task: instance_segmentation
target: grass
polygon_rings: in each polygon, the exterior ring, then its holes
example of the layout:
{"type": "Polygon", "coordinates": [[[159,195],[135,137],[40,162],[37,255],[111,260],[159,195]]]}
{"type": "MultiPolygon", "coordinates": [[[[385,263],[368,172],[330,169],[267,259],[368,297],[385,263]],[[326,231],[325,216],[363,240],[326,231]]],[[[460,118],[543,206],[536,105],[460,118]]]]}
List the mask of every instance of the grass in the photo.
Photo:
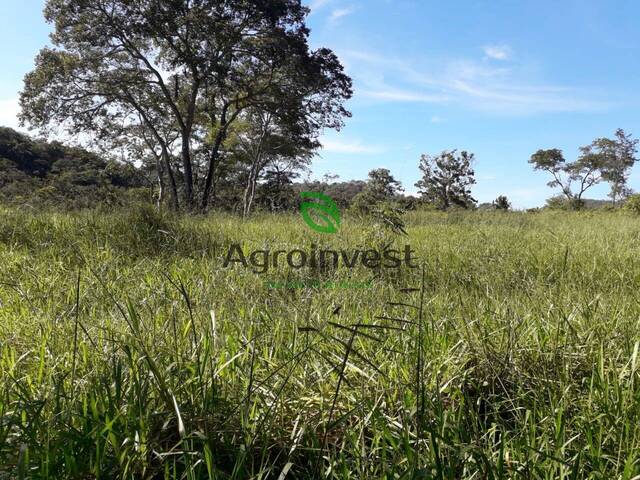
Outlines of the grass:
{"type": "Polygon", "coordinates": [[[339,233],[327,236],[310,231],[297,215],[258,216],[246,222],[227,216],[174,218],[156,215],[152,211],[53,213],[0,209],[0,478],[92,478],[279,479],[290,478],[579,479],[640,479],[640,392],[639,353],[640,219],[613,213],[409,213],[407,238],[385,233],[367,223],[346,217],[339,233]],[[231,242],[242,242],[247,249],[319,246],[347,249],[409,243],[417,252],[424,268],[400,271],[275,269],[262,276],[240,267],[222,269],[221,256],[231,242]],[[371,288],[334,288],[268,289],[264,281],[309,281],[370,283],[371,288]]]}

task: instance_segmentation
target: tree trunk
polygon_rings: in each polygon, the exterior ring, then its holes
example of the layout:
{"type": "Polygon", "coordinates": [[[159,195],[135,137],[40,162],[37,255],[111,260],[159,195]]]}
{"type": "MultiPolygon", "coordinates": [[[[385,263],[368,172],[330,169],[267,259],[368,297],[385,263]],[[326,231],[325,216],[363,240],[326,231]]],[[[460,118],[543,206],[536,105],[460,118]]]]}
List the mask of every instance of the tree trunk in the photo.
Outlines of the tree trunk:
{"type": "Polygon", "coordinates": [[[190,132],[184,131],[182,133],[182,146],[181,153],[183,169],[183,184],[185,205],[188,210],[192,210],[194,205],[193,196],[193,178],[190,148],[190,132]]]}
{"type": "MultiPolygon", "coordinates": [[[[172,207],[173,211],[178,211],[179,207],[179,203],[176,183],[169,159],[169,155],[166,142],[158,133],[151,124],[149,124],[152,132],[161,148],[161,152],[159,156],[156,152],[155,147],[150,139],[145,136],[143,137],[148,147],[156,159],[157,168],[159,177],[158,181],[163,183],[163,175],[166,170],[169,179],[172,207]]],[[[164,184],[162,183],[161,185],[161,196],[164,192],[164,184]]]]}
{"type": "Polygon", "coordinates": [[[170,188],[172,207],[174,211],[179,211],[179,201],[176,182],[175,177],[173,173],[169,159],[169,155],[167,149],[163,143],[162,148],[162,157],[164,165],[168,175],[170,188]]]}
{"type": "Polygon", "coordinates": [[[229,126],[233,123],[242,110],[241,108],[237,108],[227,119],[228,110],[231,106],[231,104],[226,104],[223,108],[220,117],[219,128],[209,159],[209,163],[205,180],[201,204],[201,210],[205,212],[209,204],[209,200],[212,193],[212,187],[214,183],[214,177],[216,169],[218,165],[220,155],[220,151],[222,144],[226,137],[229,126]]]}
{"type": "Polygon", "coordinates": [[[252,206],[255,198],[255,194],[257,181],[257,177],[252,183],[247,208],[247,216],[251,211],[252,206]]]}
{"type": "Polygon", "coordinates": [[[246,218],[248,215],[248,202],[250,187],[252,182],[253,170],[253,165],[252,165],[244,192],[243,199],[243,218],[247,219],[246,218]]]}
{"type": "Polygon", "coordinates": [[[260,173],[263,167],[262,161],[264,148],[264,142],[266,135],[266,126],[262,131],[257,150],[253,160],[247,185],[244,196],[243,214],[244,218],[248,217],[255,196],[256,184],[260,173]]]}
{"type": "Polygon", "coordinates": [[[247,218],[249,216],[251,208],[255,194],[255,185],[257,181],[257,165],[254,163],[251,168],[245,189],[244,193],[243,202],[243,218],[247,218]]]}
{"type": "Polygon", "coordinates": [[[164,192],[164,174],[162,162],[160,156],[156,156],[157,182],[158,180],[158,196],[156,206],[159,213],[162,207],[164,192]]]}
{"type": "Polygon", "coordinates": [[[204,212],[207,208],[209,203],[209,197],[211,193],[213,183],[213,179],[219,158],[221,145],[226,135],[227,124],[221,127],[216,137],[209,160],[209,164],[204,186],[201,207],[204,212]]]}

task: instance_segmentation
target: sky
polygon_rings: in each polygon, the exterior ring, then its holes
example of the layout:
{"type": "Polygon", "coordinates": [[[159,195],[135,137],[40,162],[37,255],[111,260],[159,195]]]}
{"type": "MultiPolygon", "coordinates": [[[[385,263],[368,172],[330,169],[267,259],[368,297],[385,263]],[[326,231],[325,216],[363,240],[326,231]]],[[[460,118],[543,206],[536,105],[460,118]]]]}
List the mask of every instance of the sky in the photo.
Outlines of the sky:
{"type": "MultiPolygon", "coordinates": [[[[580,146],[589,144],[595,137],[612,136],[619,127],[640,137],[640,61],[640,29],[636,28],[640,12],[640,1],[580,0],[521,2],[502,0],[461,0],[457,2],[422,0],[304,0],[311,10],[308,20],[312,48],[327,47],[336,52],[354,82],[354,96],[347,105],[353,115],[340,132],[326,131],[321,139],[324,147],[312,164],[313,178],[321,178],[325,173],[338,174],[341,180],[365,179],[370,169],[387,167],[411,195],[416,193],[420,155],[456,149],[475,153],[476,184],[472,192],[479,202],[490,202],[499,195],[506,195],[517,209],[539,206],[556,192],[545,185],[549,179],[543,172],[534,172],[527,160],[539,148],[561,148],[569,162],[577,157],[580,146]]],[[[49,28],[42,16],[43,0],[0,0],[0,43],[3,47],[0,75],[0,125],[17,127],[18,98],[24,76],[33,66],[33,58],[48,41],[49,28]]],[[[604,183],[587,192],[588,198],[605,198],[609,188],[604,183]]],[[[640,165],[631,174],[630,187],[640,191],[640,165]]]]}

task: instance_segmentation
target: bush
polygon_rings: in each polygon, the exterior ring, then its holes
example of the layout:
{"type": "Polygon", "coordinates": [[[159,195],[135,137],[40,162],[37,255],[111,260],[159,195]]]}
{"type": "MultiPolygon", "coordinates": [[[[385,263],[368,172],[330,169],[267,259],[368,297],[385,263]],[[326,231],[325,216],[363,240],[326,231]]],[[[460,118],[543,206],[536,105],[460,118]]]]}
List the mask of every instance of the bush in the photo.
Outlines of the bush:
{"type": "Polygon", "coordinates": [[[585,207],[584,201],[576,199],[575,198],[570,200],[562,196],[558,195],[550,198],[546,200],[546,208],[552,210],[563,210],[567,211],[572,210],[580,210],[585,207]]]}
{"type": "Polygon", "coordinates": [[[353,199],[350,209],[351,212],[357,215],[365,215],[370,213],[374,202],[366,192],[359,192],[353,199]]]}
{"type": "Polygon", "coordinates": [[[420,199],[416,205],[415,211],[420,212],[436,212],[440,211],[436,205],[432,203],[425,200],[420,199]]]}
{"type": "Polygon", "coordinates": [[[640,194],[634,194],[627,198],[624,204],[623,209],[627,212],[640,216],[640,194]]]}

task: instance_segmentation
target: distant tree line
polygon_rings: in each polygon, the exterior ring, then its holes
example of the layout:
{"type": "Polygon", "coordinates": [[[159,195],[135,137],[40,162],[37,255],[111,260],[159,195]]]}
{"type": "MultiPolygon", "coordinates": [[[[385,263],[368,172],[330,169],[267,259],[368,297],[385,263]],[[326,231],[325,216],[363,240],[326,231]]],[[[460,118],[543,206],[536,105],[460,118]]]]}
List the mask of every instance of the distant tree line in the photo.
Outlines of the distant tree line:
{"type": "Polygon", "coordinates": [[[129,199],[151,200],[150,189],[152,185],[147,171],[125,163],[113,160],[107,161],[94,153],[78,148],[69,147],[57,142],[36,141],[11,129],[0,127],[0,199],[6,203],[29,203],[48,204],[67,208],[92,207],[102,204],[116,204],[125,202],[129,199]]]}
{"type": "MultiPolygon", "coordinates": [[[[310,49],[306,20],[310,10],[298,0],[171,0],[46,0],[44,18],[54,26],[50,47],[42,48],[35,60],[35,69],[26,75],[20,99],[22,123],[46,135],[53,132],[88,138],[95,153],[34,141],[5,130],[0,143],[25,146],[25,152],[7,147],[0,168],[6,173],[0,184],[4,197],[20,194],[28,184],[31,191],[69,197],[92,187],[96,199],[116,188],[146,188],[157,204],[184,211],[228,210],[247,217],[256,209],[279,211],[296,208],[300,190],[323,190],[343,206],[364,214],[375,214],[384,206],[405,209],[421,204],[440,210],[477,208],[471,189],[476,182],[473,152],[450,150],[419,158],[418,199],[404,195],[402,186],[386,168],[371,170],[367,181],[337,182],[335,178],[301,181],[320,145],[319,136],[327,129],[340,129],[351,115],[344,105],[352,96],[352,82],[335,54],[327,48],[310,49]]],[[[561,204],[577,209],[585,206],[584,194],[597,183],[608,182],[613,206],[630,195],[629,172],[636,161],[638,141],[619,129],[613,139],[600,138],[581,148],[579,157],[573,162],[566,161],[560,149],[538,150],[529,160],[535,169],[551,174],[550,187],[559,188],[562,199],[552,199],[550,206],[561,204]]],[[[486,207],[504,211],[512,208],[509,200],[502,195],[486,207]]]]}
{"type": "MultiPolygon", "coordinates": [[[[471,188],[476,182],[473,166],[474,154],[464,151],[444,151],[436,155],[421,155],[418,166],[421,176],[416,185],[418,196],[405,195],[403,187],[387,168],[370,170],[367,180],[340,181],[337,175],[327,174],[320,180],[301,180],[314,153],[311,149],[300,156],[291,152],[287,159],[273,158],[260,166],[253,165],[248,154],[244,161],[228,162],[218,182],[216,208],[247,216],[253,210],[278,212],[298,209],[302,191],[321,191],[333,198],[341,209],[349,209],[358,214],[375,215],[386,209],[401,211],[425,207],[444,211],[454,209],[489,209],[505,211],[512,209],[510,200],[501,194],[492,202],[478,205],[471,193],[471,188]]],[[[104,156],[60,143],[37,140],[8,128],[0,128],[0,199],[6,202],[46,203],[66,207],[88,207],[103,204],[124,204],[130,201],[153,201],[160,207],[163,200],[162,182],[158,181],[157,164],[152,161],[127,162],[112,155],[104,156]]],[[[614,140],[601,137],[580,150],[582,155],[573,162],[566,162],[560,149],[540,150],[533,154],[530,160],[536,170],[546,171],[553,177],[548,186],[559,188],[562,194],[547,200],[547,207],[554,209],[575,209],[601,207],[607,201],[584,198],[584,193],[598,183],[609,182],[611,205],[619,205],[633,193],[628,185],[629,172],[636,161],[638,141],[618,129],[614,140]]],[[[232,140],[241,145],[228,151],[242,158],[251,139],[239,135],[232,140]]]]}

